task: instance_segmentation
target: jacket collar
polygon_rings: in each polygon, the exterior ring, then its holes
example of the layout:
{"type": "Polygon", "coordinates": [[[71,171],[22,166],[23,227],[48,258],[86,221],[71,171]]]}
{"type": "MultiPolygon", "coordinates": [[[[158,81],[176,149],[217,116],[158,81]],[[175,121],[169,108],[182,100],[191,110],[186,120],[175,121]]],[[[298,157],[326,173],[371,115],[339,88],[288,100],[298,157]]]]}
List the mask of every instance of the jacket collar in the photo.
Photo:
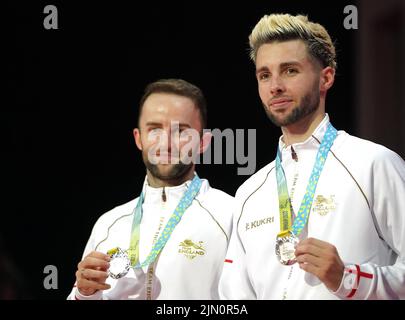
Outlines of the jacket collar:
{"type": "Polygon", "coordinates": [[[318,150],[320,144],[327,129],[328,125],[330,121],[328,114],[325,114],[325,116],[321,122],[310,136],[305,141],[293,144],[286,147],[283,141],[283,135],[279,139],[279,146],[282,156],[283,160],[291,156],[292,152],[292,147],[297,154],[302,151],[307,150],[318,150]]]}

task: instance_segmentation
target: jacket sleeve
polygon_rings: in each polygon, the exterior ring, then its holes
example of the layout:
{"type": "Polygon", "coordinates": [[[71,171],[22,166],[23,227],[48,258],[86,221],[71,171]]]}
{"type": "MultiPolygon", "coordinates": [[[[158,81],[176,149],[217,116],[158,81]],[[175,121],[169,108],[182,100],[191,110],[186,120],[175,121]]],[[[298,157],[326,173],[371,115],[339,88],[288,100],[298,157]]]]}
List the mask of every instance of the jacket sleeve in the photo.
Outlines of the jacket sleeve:
{"type": "Polygon", "coordinates": [[[345,272],[340,287],[335,293],[339,297],[345,299],[405,299],[405,162],[396,154],[388,149],[384,148],[374,160],[369,182],[371,186],[371,198],[370,204],[372,212],[369,212],[373,217],[377,229],[385,242],[386,250],[390,257],[391,265],[380,265],[373,263],[367,263],[358,265],[354,264],[346,265],[345,272]]]}
{"type": "MultiPolygon", "coordinates": [[[[239,215],[234,215],[232,233],[227,253],[219,285],[219,293],[221,299],[234,300],[247,300],[256,299],[256,295],[250,280],[247,269],[247,260],[245,251],[239,235],[238,224],[239,215]]],[[[238,192],[236,195],[236,199],[238,199],[238,192]]],[[[234,212],[240,212],[238,210],[234,212]]]]}
{"type": "MultiPolygon", "coordinates": [[[[71,292],[67,298],[67,300],[99,300],[103,299],[103,293],[102,291],[98,291],[93,294],[94,295],[86,296],[82,295],[77,288],[75,283],[71,292]]],[[[97,224],[96,224],[93,229],[89,239],[86,245],[83,255],[82,254],[82,259],[95,249],[95,232],[97,224]]]]}

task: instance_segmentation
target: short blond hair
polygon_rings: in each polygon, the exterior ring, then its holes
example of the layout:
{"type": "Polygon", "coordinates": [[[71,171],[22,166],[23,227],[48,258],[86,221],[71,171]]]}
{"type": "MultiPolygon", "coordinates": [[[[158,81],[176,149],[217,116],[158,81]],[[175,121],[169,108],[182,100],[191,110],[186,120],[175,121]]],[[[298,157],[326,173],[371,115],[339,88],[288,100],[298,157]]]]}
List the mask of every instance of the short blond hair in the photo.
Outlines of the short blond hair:
{"type": "Polygon", "coordinates": [[[289,14],[272,14],[263,16],[259,22],[257,23],[249,37],[250,51],[250,57],[255,63],[258,49],[264,44],[279,41],[284,41],[300,39],[306,43],[310,55],[320,62],[323,67],[329,66],[335,69],[337,68],[335,47],[326,29],[320,24],[309,21],[308,17],[303,15],[294,16],[289,14]]]}

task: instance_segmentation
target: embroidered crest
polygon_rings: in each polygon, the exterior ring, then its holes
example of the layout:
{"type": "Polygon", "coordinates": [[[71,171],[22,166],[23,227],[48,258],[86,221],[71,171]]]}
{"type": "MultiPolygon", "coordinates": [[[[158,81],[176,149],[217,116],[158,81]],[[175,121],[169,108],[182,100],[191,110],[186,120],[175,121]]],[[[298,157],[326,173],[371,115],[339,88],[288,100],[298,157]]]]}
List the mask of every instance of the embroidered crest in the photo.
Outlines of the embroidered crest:
{"type": "Polygon", "coordinates": [[[195,258],[197,256],[201,256],[205,254],[205,250],[203,247],[203,241],[199,241],[198,244],[194,243],[191,239],[187,239],[179,243],[179,251],[177,252],[184,254],[187,258],[191,260],[195,258]]]}
{"type": "Polygon", "coordinates": [[[322,216],[326,215],[330,212],[335,210],[336,208],[335,197],[336,196],[332,195],[328,197],[325,197],[321,195],[318,195],[315,200],[313,206],[313,211],[317,213],[322,216]]]}

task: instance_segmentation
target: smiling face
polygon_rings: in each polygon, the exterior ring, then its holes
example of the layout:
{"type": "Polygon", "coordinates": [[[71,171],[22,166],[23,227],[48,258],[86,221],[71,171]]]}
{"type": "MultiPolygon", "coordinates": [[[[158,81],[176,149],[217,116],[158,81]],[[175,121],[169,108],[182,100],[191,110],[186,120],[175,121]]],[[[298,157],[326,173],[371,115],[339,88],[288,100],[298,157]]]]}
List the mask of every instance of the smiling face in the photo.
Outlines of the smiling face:
{"type": "Polygon", "coordinates": [[[308,116],[318,112],[324,112],[324,107],[320,108],[320,98],[322,94],[321,90],[320,81],[322,73],[324,72],[315,60],[309,56],[305,43],[301,40],[289,40],[291,41],[275,42],[262,45],[257,51],[256,64],[256,75],[258,83],[259,94],[267,114],[274,124],[284,127],[294,124],[308,116]]]}
{"type": "Polygon", "coordinates": [[[191,152],[197,155],[199,147],[199,134],[202,130],[202,126],[199,112],[190,98],[174,94],[166,93],[153,93],[145,99],[139,121],[139,128],[134,129],[134,133],[136,144],[142,152],[143,160],[150,174],[154,177],[164,181],[175,180],[180,180],[194,169],[194,164],[189,162],[183,161],[191,152]],[[197,138],[192,139],[191,134],[197,135],[197,138]]]}

